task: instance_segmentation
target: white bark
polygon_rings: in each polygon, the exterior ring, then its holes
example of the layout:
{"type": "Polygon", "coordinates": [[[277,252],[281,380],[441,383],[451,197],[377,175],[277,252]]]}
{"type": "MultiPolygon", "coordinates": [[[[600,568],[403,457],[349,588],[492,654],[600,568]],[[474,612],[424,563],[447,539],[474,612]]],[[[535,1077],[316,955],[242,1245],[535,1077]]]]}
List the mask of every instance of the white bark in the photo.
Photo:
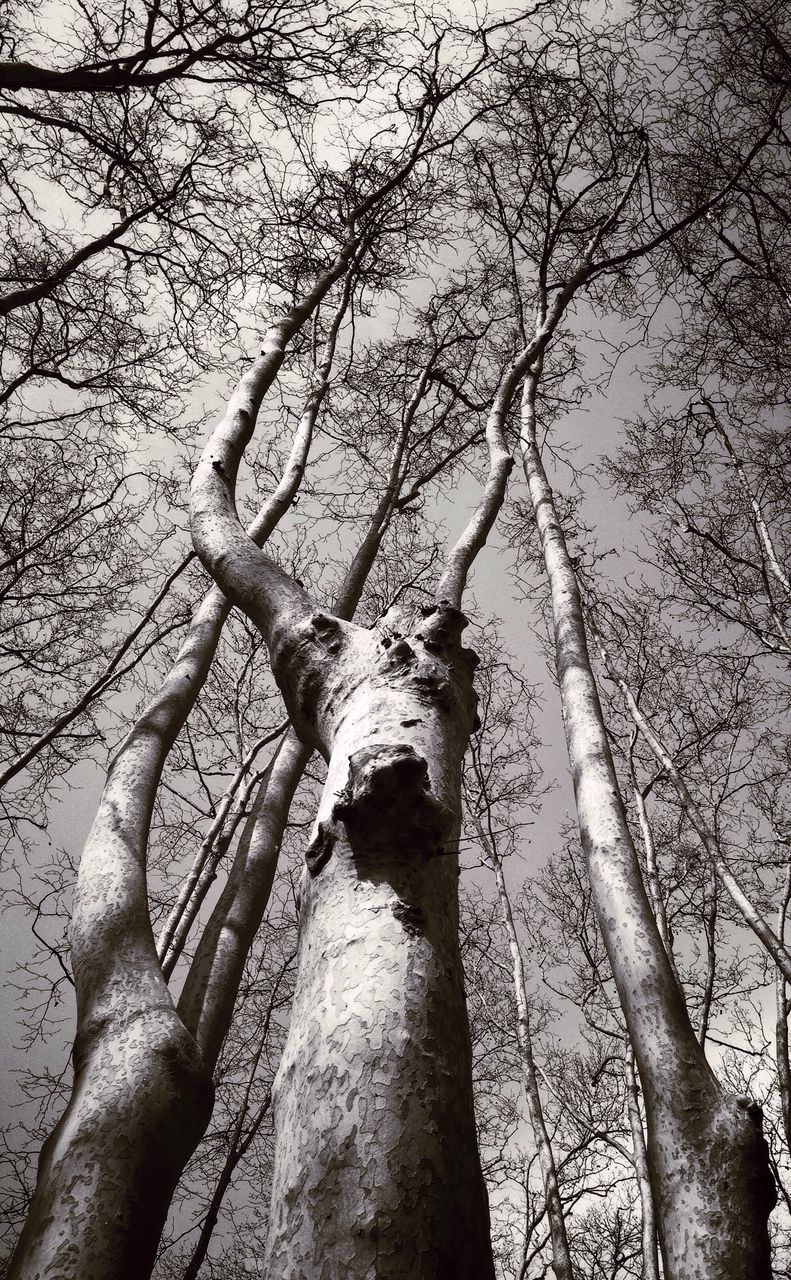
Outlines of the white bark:
{"type": "MultiPolygon", "coordinates": [[[[155,796],[166,757],[206,678],[230,605],[215,585],[197,608],[173,668],[116,754],[80,864],[70,938],[77,999],[77,1033],[74,1050],[75,1080],[67,1110],[43,1149],[35,1196],[8,1275],[15,1280],[112,1280],[148,1275],[176,1181],[205,1128],[211,1109],[211,1073],[175,1008],[158,960],[148,913],[146,886],[147,841],[155,796]],[[122,1155],[118,1153],[118,1133],[126,1138],[122,1155]]],[[[309,317],[335,281],[346,271],[355,247],[352,240],[334,265],[274,329],[263,353],[232,398],[232,420],[244,409],[251,429],[260,401],[282,364],[285,342],[309,317]]],[[[310,434],[302,431],[280,484],[244,537],[254,549],[274,528],[299,485],[310,434]]]]}
{"type": "Polygon", "coordinates": [[[298,982],[289,1037],[274,1089],[278,1133],[267,1271],[273,1279],[309,1275],[319,1265],[346,1277],[492,1277],[485,1192],[477,1157],[472,1106],[470,1049],[457,937],[457,843],[461,760],[475,714],[470,665],[457,641],[464,620],[451,606],[439,606],[414,625],[391,615],[372,633],[318,616],[314,632],[320,666],[332,655],[332,672],[315,717],[329,756],[328,776],[303,879],[298,982]]]}
{"type": "Polygon", "coordinates": [[[639,1097],[638,1085],[635,1075],[633,1053],[628,1049],[625,1058],[628,1115],[633,1149],[633,1164],[638,1184],[641,1206],[641,1241],[643,1268],[643,1280],[660,1280],[655,1213],[639,1097]]]}
{"type": "Polygon", "coordinates": [[[672,781],[687,815],[723,885],[746,923],[761,941],[787,980],[791,980],[791,956],[772,928],[755,907],[743,889],[722,853],[720,846],[673,758],[641,709],[625,680],[619,674],[601,637],[597,633],[599,651],[606,669],[620,690],[633,721],[672,781]]]}
{"type": "Polygon", "coordinates": [[[536,440],[535,395],[539,369],[535,369],[526,382],[523,400],[523,459],[551,590],[559,686],[583,847],[586,853],[597,918],[613,972],[642,1081],[648,1124],[648,1155],[667,1280],[768,1280],[770,1269],[767,1218],[775,1199],[759,1108],[748,1100],[723,1094],[697,1042],[644,889],[639,864],[625,816],[588,651],[579,588],[536,440]]]}
{"type": "MultiPolygon", "coordinates": [[[[244,964],[266,910],[292,800],[312,751],[290,730],[263,781],[247,822],[228,882],[202,934],[179,1001],[179,1011],[187,1027],[193,1032],[208,1063],[214,1065],[230,1023],[236,994],[244,964]]],[[[401,426],[393,448],[387,481],[363,538],[341,586],[335,604],[335,616],[351,621],[393,513],[404,479],[403,462],[414,420],[428,387],[433,366],[433,357],[423,367],[404,413],[401,426]]]]}
{"type": "Polygon", "coordinates": [[[336,1274],[429,1277],[493,1276],[486,1198],[475,1140],[469,1039],[457,936],[457,844],[460,813],[460,767],[474,719],[471,658],[458,643],[465,621],[457,606],[470,564],[499,511],[511,462],[502,444],[502,422],[522,370],[513,367],[489,419],[490,476],[479,507],[450,555],[440,589],[452,596],[411,619],[392,612],[372,632],[316,610],[306,593],[245,540],[234,511],[235,474],[247,436],[241,419],[210,442],[193,483],[193,533],[196,550],[221,584],[257,623],[268,645],[274,672],[296,731],[305,744],[318,747],[328,762],[328,774],[303,881],[298,982],[288,1041],[274,1092],[277,1137],[268,1268],[273,1280],[297,1280],[321,1263],[336,1274]]]}

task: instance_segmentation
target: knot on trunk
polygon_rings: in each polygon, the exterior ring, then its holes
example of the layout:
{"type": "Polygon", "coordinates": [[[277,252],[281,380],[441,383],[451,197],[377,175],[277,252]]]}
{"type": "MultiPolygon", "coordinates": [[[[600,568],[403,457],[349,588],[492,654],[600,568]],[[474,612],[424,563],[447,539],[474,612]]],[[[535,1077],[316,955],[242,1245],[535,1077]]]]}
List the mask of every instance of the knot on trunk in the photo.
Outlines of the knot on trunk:
{"type": "Polygon", "coordinates": [[[405,630],[399,630],[386,623],[380,624],[380,643],[383,654],[383,670],[406,680],[419,691],[423,698],[441,706],[450,707],[450,686],[454,672],[460,674],[462,684],[471,684],[475,668],[479,663],[478,655],[471,649],[462,648],[459,642],[462,631],[469,624],[466,616],[448,600],[442,600],[433,605],[422,607],[408,619],[392,614],[386,616],[398,619],[405,630]]]}
{"type": "Polygon", "coordinates": [[[327,674],[334,659],[338,658],[346,644],[346,634],[343,622],[334,616],[317,611],[294,627],[284,627],[282,633],[275,637],[270,650],[273,674],[282,693],[296,730],[301,737],[313,738],[316,723],[318,706],[327,683],[327,674]]]}
{"type": "Polygon", "coordinates": [[[414,649],[404,637],[400,636],[386,637],[382,640],[382,645],[387,651],[388,666],[396,667],[407,667],[415,663],[417,656],[414,649]]]}
{"type": "Polygon", "coordinates": [[[422,641],[429,650],[444,650],[458,643],[462,632],[469,623],[463,612],[446,600],[440,600],[435,606],[421,608],[420,612],[423,620],[419,631],[415,632],[415,638],[422,641]]]}
{"type": "Polygon", "coordinates": [[[420,906],[398,899],[393,906],[393,916],[399,922],[406,933],[413,937],[421,936],[425,929],[425,914],[420,906]]]}
{"type": "Polygon", "coordinates": [[[316,876],[326,864],[331,856],[335,840],[335,835],[331,826],[320,820],[316,831],[306,850],[305,857],[306,866],[311,876],[316,876]]]}
{"type": "Polygon", "coordinates": [[[320,612],[315,612],[303,627],[303,632],[329,653],[335,655],[340,651],[343,643],[343,629],[340,620],[330,615],[320,612]]]}
{"type": "Polygon", "coordinates": [[[763,1132],[763,1109],[757,1101],[746,1095],[732,1095],[730,1101],[735,1104],[737,1120],[737,1144],[742,1147],[745,1170],[745,1194],[755,1206],[757,1211],[765,1213],[767,1217],[778,1201],[777,1186],[771,1169],[768,1145],[763,1132]]]}
{"type": "Polygon", "coordinates": [[[349,757],[349,779],[334,804],[333,817],[343,821],[354,853],[390,855],[415,852],[430,857],[452,819],[452,815],[432,791],[427,762],[408,744],[382,744],[361,749],[349,757]]]}

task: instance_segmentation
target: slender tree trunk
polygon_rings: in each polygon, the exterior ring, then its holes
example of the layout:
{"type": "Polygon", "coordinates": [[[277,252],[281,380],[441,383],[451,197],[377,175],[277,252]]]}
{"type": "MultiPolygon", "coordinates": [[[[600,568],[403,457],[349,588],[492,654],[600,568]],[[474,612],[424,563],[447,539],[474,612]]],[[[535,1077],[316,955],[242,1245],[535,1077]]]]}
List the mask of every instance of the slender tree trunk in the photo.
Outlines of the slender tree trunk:
{"type": "Polygon", "coordinates": [[[706,944],[706,975],[698,1031],[698,1038],[702,1048],[705,1048],[714,994],[714,988],[716,973],[716,935],[718,916],[718,884],[715,867],[709,863],[707,880],[708,901],[704,901],[703,925],[706,944]]]}
{"type": "Polygon", "coordinates": [[[540,370],[537,366],[526,381],[523,399],[523,459],[551,590],[559,685],[581,833],[599,925],[608,954],[641,1077],[648,1124],[648,1156],[667,1280],[768,1280],[771,1274],[767,1220],[776,1198],[759,1107],[747,1099],[725,1094],[710,1069],[696,1039],[646,895],[639,864],[625,815],[588,651],[579,587],[538,449],[535,420],[535,395],[540,370]]]}
{"type": "Polygon", "coordinates": [[[660,1280],[656,1222],[642,1119],[632,1051],[628,1048],[625,1058],[628,1115],[633,1149],[633,1161],[641,1203],[641,1243],[643,1266],[643,1280],[660,1280]]]}
{"type": "Polygon", "coordinates": [[[245,1124],[248,1120],[251,1093],[263,1051],[267,1044],[272,1016],[279,994],[280,983],[296,957],[293,950],[287,957],[275,978],[259,1035],[259,1043],[250,1068],[246,1085],[228,1143],[228,1152],[212,1195],[191,1256],[183,1274],[182,1280],[196,1280],[207,1253],[211,1239],[217,1223],[224,1198],[231,1184],[237,1167],[248,1151],[271,1105],[271,1090],[267,1090],[265,1097],[245,1129],[245,1124]]]}
{"type": "Polygon", "coordinates": [[[179,1014],[194,1036],[207,1063],[215,1065],[231,1022],[235,1000],[246,960],[267,906],[293,797],[312,752],[290,730],[279,747],[245,826],[227,883],[201,936],[178,1003],[179,1014]]]}
{"type": "MultiPolygon", "coordinates": [[[[35,1194],[9,1273],[9,1280],[134,1280],[148,1276],[176,1182],[208,1123],[212,1102],[211,1070],[177,1012],[160,967],[148,912],[146,872],[148,837],[155,796],[166,758],[206,679],[230,605],[215,585],[197,608],[173,668],[115,755],[80,864],[70,936],[77,1003],[77,1033],[73,1052],[75,1076],[68,1107],[42,1151],[35,1194]]],[[[240,422],[251,432],[262,398],[281,366],[287,341],[306,321],[342,274],[348,273],[322,364],[284,475],[245,536],[254,550],[265,540],[291,502],[301,480],[313,422],[324,393],[338,328],[348,302],[355,242],[350,240],[334,264],[293,308],[267,332],[262,354],[237,386],[218,435],[240,422]]]]}
{"type": "Polygon", "coordinates": [[[480,840],[495,873],[502,916],[512,958],[514,991],[517,1010],[517,1032],[523,1078],[530,1122],[538,1154],[544,1190],[544,1196],[552,1246],[553,1269],[558,1280],[575,1280],[557,1171],[551,1139],[546,1124],[534,1058],[523,955],[514,919],[501,859],[494,841],[485,830],[479,817],[475,815],[474,822],[480,840]]]}
{"type": "Polygon", "coordinates": [[[638,818],[646,865],[646,886],[656,921],[671,967],[680,987],[681,984],[674,957],[672,933],[668,922],[659,874],[654,837],[646,806],[646,792],[639,786],[634,759],[634,746],[637,733],[636,728],[631,736],[628,756],[633,798],[638,818]]]}
{"type": "MultiPolygon", "coordinates": [[[[231,1021],[236,995],[246,959],[267,907],[291,804],[312,752],[291,728],[267,771],[245,827],[228,881],[203,931],[179,1001],[179,1011],[210,1065],[215,1063],[231,1021]]],[[[388,479],[335,600],[334,617],[352,620],[394,510],[404,479],[404,458],[416,414],[428,388],[434,361],[431,357],[418,377],[392,451],[388,479]]],[[[411,492],[419,493],[420,478],[411,492]]]]}
{"type": "MultiPolygon", "coordinates": [[[[788,1023],[790,1007],[787,990],[787,981],[783,972],[778,970],[776,977],[776,1052],[779,1089],[783,1127],[789,1152],[791,1149],[791,1065],[789,1059],[789,1036],[788,1023]]],[[[783,895],[778,913],[777,930],[781,943],[785,943],[785,933],[788,908],[791,901],[791,863],[787,868],[783,895]]]]}
{"type": "MultiPolygon", "coordinates": [[[[768,570],[782,587],[786,595],[791,594],[791,581],[780,560],[760,503],[747,478],[742,461],[734,449],[731,439],[711,401],[704,397],[703,402],[707,409],[714,429],[721,439],[733,465],[740,488],[751,510],[754,527],[764,562],[768,570]]],[[[784,638],[791,643],[791,639],[783,628],[784,638]]],[[[771,591],[769,591],[770,606],[774,606],[771,591]]]]}
{"type": "Polygon", "coordinates": [[[244,755],[219,801],[215,803],[215,816],[202,841],[195,859],[158,940],[158,952],[166,977],[170,976],[166,962],[170,951],[176,951],[173,964],[183,950],[184,940],[178,937],[195,899],[199,899],[198,908],[205,895],[197,891],[207,872],[212,875],[219,859],[218,850],[226,851],[238,823],[249,802],[249,793],[255,773],[251,770],[256,757],[263,748],[282,736],[288,727],[287,721],[260,737],[244,755]]]}
{"type": "Polygon", "coordinates": [[[616,669],[602,637],[597,632],[599,653],[608,672],[620,690],[632,719],[672,781],[688,818],[725,889],[745,922],[754,932],[788,980],[791,980],[791,955],[767,921],[752,903],[734,874],[722,852],[719,842],[700,809],[674,759],[639,706],[629,686],[616,669]]]}
{"type": "Polygon", "coordinates": [[[241,1139],[241,1131],[235,1132],[233,1142],[225,1162],[213,1194],[196,1243],[191,1256],[182,1276],[182,1280],[196,1280],[206,1257],[211,1239],[217,1224],[223,1200],[230,1186],[237,1167],[246,1154],[261,1125],[271,1105],[271,1095],[267,1094],[263,1102],[256,1113],[245,1136],[241,1139]]]}

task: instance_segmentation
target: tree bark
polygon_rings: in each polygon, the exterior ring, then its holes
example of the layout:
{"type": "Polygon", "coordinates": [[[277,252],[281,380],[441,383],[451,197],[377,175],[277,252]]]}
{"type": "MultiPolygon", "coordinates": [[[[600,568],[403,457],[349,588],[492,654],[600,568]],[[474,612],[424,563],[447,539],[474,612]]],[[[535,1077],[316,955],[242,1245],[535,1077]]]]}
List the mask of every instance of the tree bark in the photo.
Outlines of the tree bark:
{"type": "Polygon", "coordinates": [[[628,1048],[625,1059],[628,1114],[633,1148],[633,1161],[641,1203],[641,1243],[643,1267],[643,1280],[660,1280],[656,1222],[647,1155],[632,1051],[628,1048]]]}
{"type": "Polygon", "coordinates": [[[297,987],[289,1036],[273,1092],[277,1133],[267,1274],[279,1280],[317,1274],[458,1280],[493,1277],[486,1197],[476,1146],[471,1084],[471,1053],[458,942],[457,863],[461,763],[475,714],[471,656],[458,642],[465,619],[454,607],[441,603],[417,621],[391,614],[373,633],[317,615],[311,621],[313,658],[307,666],[325,671],[331,653],[333,669],[316,716],[329,757],[329,771],[303,878],[297,987]]]}
{"type": "MultiPolygon", "coordinates": [[[[148,1275],[176,1182],[208,1123],[212,1102],[211,1068],[177,1013],[158,959],[148,912],[146,873],[148,837],[156,791],[167,756],[206,679],[230,605],[216,585],[198,606],[173,668],[116,753],[80,864],[70,936],[77,1002],[77,1033],[74,1049],[75,1080],[67,1109],[43,1149],[34,1199],[9,1272],[9,1280],[119,1280],[148,1275]]],[[[333,265],[267,334],[263,352],[235,389],[224,424],[242,422],[251,432],[261,400],[281,366],[287,341],[306,321],[342,274],[347,277],[324,357],[283,477],[244,537],[254,550],[271,533],[299,487],[316,412],[324,395],[337,332],[349,298],[354,242],[350,240],[333,265]]]]}
{"type": "Polygon", "coordinates": [[[148,1275],[175,1185],[184,1163],[202,1135],[211,1111],[212,1087],[194,1041],[179,1020],[159,966],[148,911],[145,870],[148,830],[158,780],[165,757],[207,671],[214,648],[206,648],[204,630],[219,630],[228,608],[219,592],[209,593],[172,670],[112,762],[98,812],[81,859],[70,935],[77,1001],[77,1035],[74,1047],[75,1078],[68,1107],[42,1151],[35,1196],[9,1272],[10,1280],[97,1280],[148,1275]]]}
{"type": "Polygon", "coordinates": [[[582,842],[587,857],[594,903],[642,1081],[648,1125],[648,1157],[667,1280],[769,1280],[771,1274],[767,1220],[776,1198],[759,1107],[748,1099],[724,1093],[712,1073],[695,1036],[647,898],[621,797],[588,650],[579,587],[536,441],[535,396],[540,369],[536,368],[526,380],[523,402],[523,459],[551,590],[559,685],[582,842]]]}
{"type": "MultiPolygon", "coordinates": [[[[786,977],[779,969],[775,981],[776,1011],[775,1033],[778,1082],[783,1126],[787,1147],[791,1152],[791,1062],[789,1058],[789,1032],[788,1028],[789,1004],[786,977]]],[[[791,894],[791,863],[786,871],[783,896],[778,911],[777,931],[781,944],[785,942],[786,921],[791,894]]]]}
{"type": "Polygon", "coordinates": [[[268,645],[273,671],[298,738],[321,751],[330,766],[303,879],[297,988],[286,1049],[274,1090],[276,1146],[267,1270],[273,1280],[295,1280],[318,1271],[350,1277],[493,1278],[487,1202],[475,1137],[469,1034],[458,944],[457,849],[461,804],[461,762],[474,721],[473,658],[459,643],[466,620],[458,607],[470,565],[497,517],[512,461],[503,439],[503,422],[526,363],[515,362],[505,373],[487,422],[490,471],[481,501],[447,558],[435,606],[410,617],[392,611],[371,631],[318,611],[305,591],[245,537],[234,508],[235,476],[250,432],[244,414],[229,418],[209,442],[193,479],[193,539],[197,553],[223,589],[255,622],[268,645]]]}

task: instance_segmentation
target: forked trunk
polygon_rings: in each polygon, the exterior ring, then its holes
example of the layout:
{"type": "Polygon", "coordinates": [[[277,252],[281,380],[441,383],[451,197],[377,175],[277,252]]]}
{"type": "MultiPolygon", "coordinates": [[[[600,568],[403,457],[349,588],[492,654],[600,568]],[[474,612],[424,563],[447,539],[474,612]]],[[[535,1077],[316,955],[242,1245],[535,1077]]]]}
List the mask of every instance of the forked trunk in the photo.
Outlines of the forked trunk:
{"type": "MultiPolygon", "coordinates": [[[[9,1271],[9,1280],[141,1280],[149,1274],[176,1182],[209,1122],[212,1100],[212,1066],[176,1011],[156,951],[148,909],[146,867],[150,822],[157,790],[166,758],[205,681],[230,606],[217,586],[212,588],[196,610],[175,662],[116,754],[80,864],[70,936],[77,1002],[77,1033],[73,1050],[75,1077],[68,1106],[42,1152],[34,1198],[9,1271]]],[[[220,432],[239,423],[252,432],[260,401],[282,365],[285,344],[305,322],[347,267],[355,245],[351,242],[309,293],[267,332],[262,353],[237,386],[220,432]]],[[[314,387],[308,399],[283,477],[248,531],[251,547],[265,541],[294,497],[303,472],[315,420],[325,393],[337,336],[348,303],[351,275],[347,276],[314,387]]]]}
{"type": "Polygon", "coordinates": [[[503,424],[528,358],[525,352],[502,376],[486,423],[490,472],[478,505],[447,557],[433,606],[408,619],[392,614],[371,631],[318,611],[304,589],[246,539],[234,507],[236,473],[249,434],[243,420],[213,434],[193,478],[192,532],[196,551],[225,593],[245,610],[261,631],[295,731],[303,742],[322,751],[330,769],[303,878],[298,979],[289,1037],[274,1092],[276,1145],[267,1271],[272,1280],[293,1280],[317,1274],[421,1280],[494,1280],[487,1203],[475,1136],[469,1033],[458,944],[457,846],[461,806],[461,763],[474,722],[473,662],[458,641],[466,621],[458,608],[470,568],[500,509],[513,460],[504,442],[503,424]]]}

